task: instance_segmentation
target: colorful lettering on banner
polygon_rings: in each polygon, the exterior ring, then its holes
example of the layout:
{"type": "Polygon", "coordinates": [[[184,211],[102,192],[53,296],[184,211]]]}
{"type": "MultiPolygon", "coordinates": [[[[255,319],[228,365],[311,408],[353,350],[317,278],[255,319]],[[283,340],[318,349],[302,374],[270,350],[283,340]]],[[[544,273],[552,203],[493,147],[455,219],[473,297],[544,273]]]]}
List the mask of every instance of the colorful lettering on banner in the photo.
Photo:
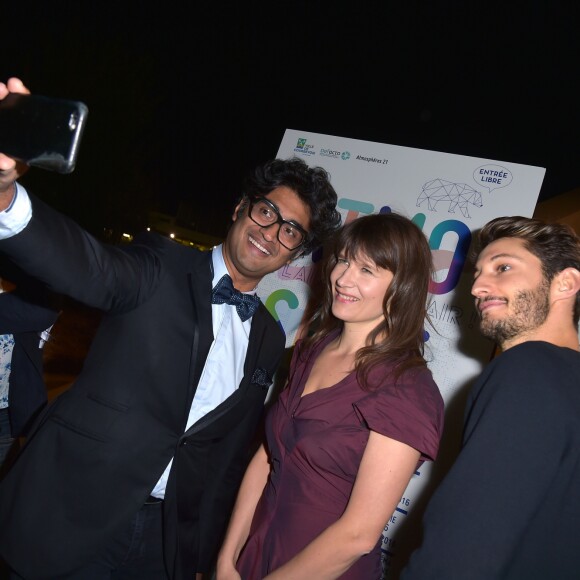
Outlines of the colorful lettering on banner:
{"type": "Polygon", "coordinates": [[[293,310],[297,309],[299,305],[299,301],[296,295],[292,291],[285,289],[280,289],[271,293],[264,304],[284,332],[284,328],[281,322],[277,309],[278,303],[283,303],[293,310]]]}
{"type": "Polygon", "coordinates": [[[429,289],[431,293],[439,295],[445,294],[452,291],[458,284],[468,253],[471,242],[471,232],[467,226],[462,222],[455,220],[445,220],[434,227],[429,238],[429,244],[434,255],[434,266],[436,271],[448,269],[447,277],[443,281],[439,282],[431,281],[429,289]],[[444,250],[440,250],[444,237],[449,233],[457,235],[457,240],[454,251],[444,250]]]}
{"type": "MultiPolygon", "coordinates": [[[[430,293],[437,295],[447,294],[455,289],[459,282],[467,257],[472,237],[471,232],[466,224],[458,220],[444,220],[434,226],[428,239],[433,254],[434,268],[436,272],[447,271],[445,279],[440,281],[430,281],[430,293]],[[449,245],[455,239],[453,250],[442,248],[444,241],[449,245]]],[[[282,283],[293,281],[300,281],[306,285],[304,298],[301,300],[293,291],[286,289],[274,291],[264,303],[272,315],[286,333],[290,334],[294,329],[285,328],[276,309],[277,302],[284,301],[292,311],[298,309],[303,313],[308,299],[308,291],[311,286],[316,263],[322,259],[322,250],[318,249],[312,254],[310,263],[296,266],[291,263],[286,265],[278,271],[277,276],[282,283]]],[[[346,212],[342,223],[347,223],[363,215],[368,215],[375,212],[375,205],[368,202],[346,198],[339,198],[338,207],[346,212]]],[[[425,213],[416,213],[411,220],[424,232],[427,219],[425,213]]],[[[388,205],[382,205],[378,213],[390,213],[393,209],[388,205]]]]}
{"type": "Polygon", "coordinates": [[[345,198],[338,199],[337,208],[347,210],[347,214],[343,222],[345,224],[351,222],[362,214],[366,215],[374,213],[374,205],[363,201],[345,198]]]}

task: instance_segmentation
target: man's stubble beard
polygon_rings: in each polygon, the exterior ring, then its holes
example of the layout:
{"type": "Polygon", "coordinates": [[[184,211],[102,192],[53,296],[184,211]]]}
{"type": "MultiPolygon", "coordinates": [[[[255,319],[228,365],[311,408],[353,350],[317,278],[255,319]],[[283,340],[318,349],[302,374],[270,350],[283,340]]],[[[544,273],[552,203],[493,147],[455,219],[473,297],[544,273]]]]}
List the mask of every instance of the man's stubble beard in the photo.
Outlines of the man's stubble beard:
{"type": "Polygon", "coordinates": [[[535,330],[544,323],[548,315],[550,307],[549,294],[550,284],[544,279],[536,289],[519,291],[508,303],[512,310],[508,317],[498,320],[489,317],[481,319],[480,328],[483,335],[495,341],[500,346],[522,334],[535,330]]]}

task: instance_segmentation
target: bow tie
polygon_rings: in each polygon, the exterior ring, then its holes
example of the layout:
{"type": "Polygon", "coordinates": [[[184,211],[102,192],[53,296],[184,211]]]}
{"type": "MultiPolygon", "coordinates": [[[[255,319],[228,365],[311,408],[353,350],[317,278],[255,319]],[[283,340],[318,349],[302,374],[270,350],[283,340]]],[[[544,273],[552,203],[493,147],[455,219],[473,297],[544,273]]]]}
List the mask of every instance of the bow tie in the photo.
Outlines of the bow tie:
{"type": "Polygon", "coordinates": [[[244,321],[251,318],[260,303],[260,299],[255,295],[245,294],[234,288],[231,277],[226,273],[218,282],[212,291],[212,303],[219,304],[225,304],[234,305],[241,320],[244,321]]]}

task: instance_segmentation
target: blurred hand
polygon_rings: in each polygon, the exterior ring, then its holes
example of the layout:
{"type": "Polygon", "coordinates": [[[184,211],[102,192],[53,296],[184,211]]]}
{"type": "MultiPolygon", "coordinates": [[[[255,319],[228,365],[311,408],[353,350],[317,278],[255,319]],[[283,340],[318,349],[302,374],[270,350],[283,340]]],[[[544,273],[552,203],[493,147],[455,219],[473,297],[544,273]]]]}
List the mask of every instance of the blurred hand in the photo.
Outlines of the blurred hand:
{"type": "MultiPolygon", "coordinates": [[[[9,157],[0,152],[0,211],[6,208],[10,203],[14,194],[13,183],[28,170],[28,166],[9,157]]],[[[20,79],[13,77],[8,80],[7,83],[0,83],[0,100],[4,99],[10,92],[27,94],[31,93],[25,86],[20,79]]]]}

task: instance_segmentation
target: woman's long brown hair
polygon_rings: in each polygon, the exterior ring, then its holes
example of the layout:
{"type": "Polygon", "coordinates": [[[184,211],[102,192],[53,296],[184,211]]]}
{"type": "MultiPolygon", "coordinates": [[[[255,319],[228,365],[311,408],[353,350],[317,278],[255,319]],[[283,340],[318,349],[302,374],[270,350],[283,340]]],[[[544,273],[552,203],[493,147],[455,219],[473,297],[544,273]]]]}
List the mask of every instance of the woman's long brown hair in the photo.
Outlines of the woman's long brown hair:
{"type": "Polygon", "coordinates": [[[321,272],[320,295],[315,298],[317,306],[306,324],[312,333],[302,341],[304,347],[314,345],[336,329],[341,329],[344,323],[332,314],[333,290],[330,281],[330,275],[340,254],[347,259],[363,256],[373,261],[377,266],[393,273],[393,279],[383,298],[383,319],[368,335],[365,346],[358,351],[355,360],[355,366],[362,388],[369,390],[378,386],[370,384],[369,373],[377,365],[388,362],[394,366],[395,380],[406,370],[426,367],[424,356],[424,325],[426,320],[430,322],[427,313],[427,300],[429,284],[433,270],[431,251],[426,238],[420,228],[409,219],[396,213],[366,215],[348,223],[338,231],[326,253],[321,272]]]}

